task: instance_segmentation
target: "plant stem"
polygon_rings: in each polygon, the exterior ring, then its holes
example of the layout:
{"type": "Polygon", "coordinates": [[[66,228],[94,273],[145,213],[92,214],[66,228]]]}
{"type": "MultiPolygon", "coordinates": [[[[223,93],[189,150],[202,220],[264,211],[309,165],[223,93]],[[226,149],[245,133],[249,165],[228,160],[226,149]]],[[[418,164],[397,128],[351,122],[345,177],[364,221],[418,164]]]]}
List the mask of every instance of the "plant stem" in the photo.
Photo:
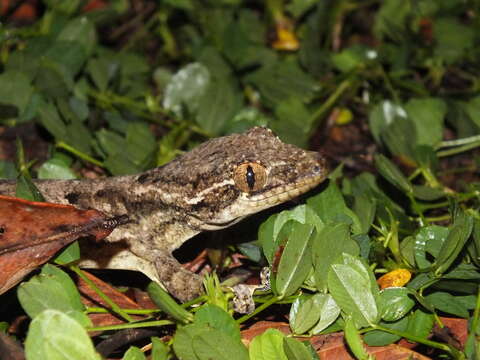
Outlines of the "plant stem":
{"type": "Polygon", "coordinates": [[[105,326],[87,328],[87,331],[99,331],[118,330],[134,328],[152,327],[159,326],[163,326],[176,324],[172,321],[168,320],[159,320],[157,321],[142,322],[134,323],[105,326]]]}
{"type": "Polygon", "coordinates": [[[383,331],[394,335],[402,337],[406,339],[435,348],[448,352],[451,355],[456,359],[465,359],[464,355],[457,350],[449,346],[449,345],[430,340],[414,335],[400,331],[383,327],[379,325],[373,325],[372,327],[377,330],[383,331]]]}
{"type": "Polygon", "coordinates": [[[480,147],[480,140],[476,140],[478,141],[474,142],[448,150],[438,151],[437,154],[438,157],[443,157],[453,155],[470,150],[477,147],[480,147]]]}
{"type": "Polygon", "coordinates": [[[85,275],[77,265],[70,265],[69,268],[74,272],[94,290],[111,308],[111,309],[125,320],[132,323],[133,319],[115,303],[85,275]]]}
{"type": "Polygon", "coordinates": [[[469,137],[452,140],[444,141],[440,142],[440,144],[435,147],[437,150],[441,148],[448,147],[463,145],[473,143],[480,141],[480,135],[474,135],[476,136],[471,136],[469,137]]]}
{"type": "Polygon", "coordinates": [[[73,147],[62,141],[58,141],[56,144],[57,147],[65,150],[71,153],[77,157],[81,159],[103,168],[104,168],[104,164],[103,163],[88,155],[78,150],[73,147]]]}
{"type": "MultiPolygon", "coordinates": [[[[161,310],[159,309],[122,309],[124,312],[129,314],[136,315],[148,315],[161,312],[161,310]]],[[[102,307],[87,307],[86,312],[89,313],[107,313],[111,312],[109,310],[102,307]]]]}
{"type": "Polygon", "coordinates": [[[308,122],[311,126],[311,129],[316,129],[318,126],[318,122],[322,119],[325,114],[335,103],[339,98],[353,83],[353,76],[350,77],[341,82],[339,86],[335,90],[327,99],[311,116],[308,122]]]}

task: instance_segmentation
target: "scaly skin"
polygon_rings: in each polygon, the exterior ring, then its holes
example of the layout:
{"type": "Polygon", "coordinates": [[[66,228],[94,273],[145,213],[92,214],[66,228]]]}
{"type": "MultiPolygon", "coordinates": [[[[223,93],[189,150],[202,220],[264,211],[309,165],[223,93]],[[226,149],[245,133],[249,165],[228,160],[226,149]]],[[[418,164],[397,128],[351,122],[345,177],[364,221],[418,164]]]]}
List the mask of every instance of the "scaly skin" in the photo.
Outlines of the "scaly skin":
{"type": "MultiPolygon", "coordinates": [[[[269,129],[257,127],[242,134],[236,134],[210,140],[167,164],[141,174],[91,180],[36,180],[35,184],[49,202],[75,205],[80,208],[94,208],[110,216],[128,215],[130,222],[119,227],[106,239],[110,244],[82,249],[82,266],[89,267],[139,270],[152,279],[162,283],[173,295],[183,301],[193,298],[201,292],[202,287],[201,278],[182,268],[170,253],[201,231],[225,228],[249,215],[286,201],[316,186],[325,179],[327,172],[325,161],[318,153],[305,151],[293,145],[283,143],[269,129]]],[[[0,180],[0,195],[15,195],[15,181],[0,180]]]]}

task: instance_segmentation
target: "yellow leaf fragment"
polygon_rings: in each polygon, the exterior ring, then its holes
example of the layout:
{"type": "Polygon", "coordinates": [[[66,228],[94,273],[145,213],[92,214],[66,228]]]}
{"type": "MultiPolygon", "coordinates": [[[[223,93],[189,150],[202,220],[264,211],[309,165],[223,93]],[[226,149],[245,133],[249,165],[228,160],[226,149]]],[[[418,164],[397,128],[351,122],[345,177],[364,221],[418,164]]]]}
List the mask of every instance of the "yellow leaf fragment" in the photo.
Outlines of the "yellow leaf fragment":
{"type": "Polygon", "coordinates": [[[411,274],[409,270],[405,269],[397,269],[387,273],[379,278],[377,282],[381,289],[384,289],[390,287],[399,287],[403,286],[409,282],[411,278],[411,274]]]}

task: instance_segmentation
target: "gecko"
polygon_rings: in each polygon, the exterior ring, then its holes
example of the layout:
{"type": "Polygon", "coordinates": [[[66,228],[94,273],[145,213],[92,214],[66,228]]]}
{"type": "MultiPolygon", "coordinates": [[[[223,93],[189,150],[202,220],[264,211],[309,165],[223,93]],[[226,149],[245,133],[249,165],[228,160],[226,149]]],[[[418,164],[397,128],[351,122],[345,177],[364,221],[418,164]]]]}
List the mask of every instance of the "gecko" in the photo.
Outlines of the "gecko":
{"type": "MultiPolygon", "coordinates": [[[[73,205],[82,209],[96,209],[112,217],[127,216],[129,220],[115,229],[106,239],[106,243],[82,248],[81,266],[87,268],[123,269],[140,271],[153,280],[163,284],[170,293],[181,301],[186,301],[200,294],[203,288],[201,277],[183,268],[171,253],[199,233],[228,227],[250,215],[282,203],[310,190],[325,179],[328,172],[325,158],[318,152],[304,150],[294,145],[283,143],[269,128],[255,127],[245,132],[212,139],[198,146],[164,165],[139,174],[90,179],[70,180],[33,180],[47,202],[73,205]]],[[[16,184],[14,180],[0,180],[0,194],[14,196],[16,184]]]]}

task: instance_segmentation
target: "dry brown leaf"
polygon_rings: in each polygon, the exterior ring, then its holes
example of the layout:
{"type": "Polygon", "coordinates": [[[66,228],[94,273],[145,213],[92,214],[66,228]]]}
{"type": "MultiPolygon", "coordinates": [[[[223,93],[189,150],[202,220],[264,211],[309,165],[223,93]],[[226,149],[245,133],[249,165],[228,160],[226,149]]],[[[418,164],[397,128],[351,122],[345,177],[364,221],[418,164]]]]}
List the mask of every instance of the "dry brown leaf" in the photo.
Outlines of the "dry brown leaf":
{"type": "Polygon", "coordinates": [[[72,206],[37,202],[31,202],[26,200],[0,195],[0,294],[6,291],[22,280],[23,277],[38,266],[46,262],[62,248],[80,237],[94,237],[97,241],[107,236],[119,222],[119,219],[107,219],[103,213],[95,210],[80,210],[72,206]]]}

